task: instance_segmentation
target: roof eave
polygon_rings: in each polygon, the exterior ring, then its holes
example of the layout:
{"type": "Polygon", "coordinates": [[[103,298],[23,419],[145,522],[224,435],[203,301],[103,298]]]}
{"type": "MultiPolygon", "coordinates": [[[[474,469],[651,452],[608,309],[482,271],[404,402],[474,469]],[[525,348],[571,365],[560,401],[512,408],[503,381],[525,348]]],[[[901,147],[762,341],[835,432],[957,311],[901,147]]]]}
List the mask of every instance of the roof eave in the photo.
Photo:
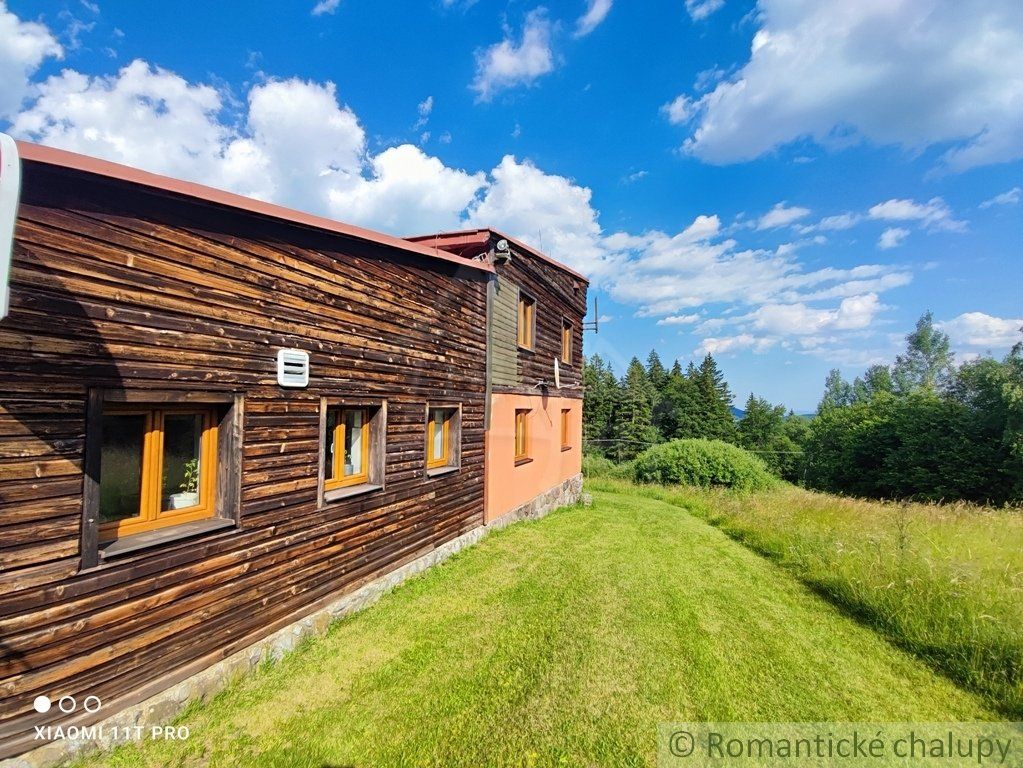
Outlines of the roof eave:
{"type": "Polygon", "coordinates": [[[26,142],[18,141],[17,146],[22,160],[65,168],[142,186],[160,191],[313,229],[377,244],[414,254],[486,272],[494,272],[493,266],[488,263],[469,261],[440,249],[371,230],[195,183],[172,178],[116,163],[68,151],[26,142]]]}
{"type": "Polygon", "coordinates": [[[528,245],[517,239],[492,228],[477,228],[456,231],[410,236],[406,240],[420,243],[433,241],[436,246],[442,248],[446,245],[451,246],[462,246],[480,244],[492,237],[499,239],[506,239],[517,248],[533,255],[545,262],[588,284],[589,278],[533,247],[528,245]]]}

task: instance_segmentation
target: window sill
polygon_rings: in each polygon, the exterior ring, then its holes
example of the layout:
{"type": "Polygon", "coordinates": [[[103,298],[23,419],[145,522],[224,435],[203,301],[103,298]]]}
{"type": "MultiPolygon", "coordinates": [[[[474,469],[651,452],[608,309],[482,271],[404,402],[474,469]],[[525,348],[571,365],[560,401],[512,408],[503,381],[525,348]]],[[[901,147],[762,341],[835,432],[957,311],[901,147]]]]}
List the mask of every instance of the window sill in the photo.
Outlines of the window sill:
{"type": "Polygon", "coordinates": [[[330,503],[369,493],[383,488],[383,486],[378,484],[365,483],[346,487],[338,488],[327,491],[323,495],[323,499],[325,503],[330,503]]]}
{"type": "Polygon", "coordinates": [[[100,563],[143,550],[182,540],[236,527],[235,521],[223,518],[209,518],[122,537],[100,545],[99,549],[100,563]]]}
{"type": "Polygon", "coordinates": [[[444,466],[427,470],[427,477],[432,478],[442,476],[456,472],[461,468],[457,466],[444,466]]]}
{"type": "Polygon", "coordinates": [[[535,354],[535,347],[524,347],[526,346],[518,346],[518,351],[527,353],[531,354],[535,354]]]}
{"type": "Polygon", "coordinates": [[[561,452],[564,452],[569,451],[573,448],[570,446],[562,446],[561,448],[561,452]]]}
{"type": "Polygon", "coordinates": [[[534,459],[527,457],[524,458],[516,459],[515,462],[516,467],[531,463],[534,459]]]}

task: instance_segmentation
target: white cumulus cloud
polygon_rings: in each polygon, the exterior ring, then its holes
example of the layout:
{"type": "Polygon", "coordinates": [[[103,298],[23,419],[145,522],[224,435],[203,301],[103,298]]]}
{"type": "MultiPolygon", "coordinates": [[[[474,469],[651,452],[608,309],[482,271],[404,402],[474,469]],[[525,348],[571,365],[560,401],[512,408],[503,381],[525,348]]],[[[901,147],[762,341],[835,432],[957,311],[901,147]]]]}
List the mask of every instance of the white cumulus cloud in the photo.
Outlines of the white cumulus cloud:
{"type": "Polygon", "coordinates": [[[353,186],[333,191],[330,196],[330,212],[339,219],[355,221],[375,229],[410,235],[458,228],[461,224],[461,214],[487,184],[486,175],[480,172],[472,174],[445,166],[438,158],[429,156],[416,147],[406,144],[390,148],[373,157],[370,162],[372,174],[369,178],[359,177],[353,186]]]}
{"type": "Polygon", "coordinates": [[[751,159],[807,137],[824,146],[842,146],[858,139],[915,151],[934,145],[950,146],[941,157],[941,166],[953,171],[1023,158],[1023,5],[1016,0],[874,0],[859,2],[844,0],[758,0],[756,18],[760,26],[753,39],[748,61],[732,76],[698,99],[699,120],[683,147],[708,163],[729,163],[751,159]]]}
{"type": "Polygon", "coordinates": [[[878,248],[884,250],[888,250],[899,246],[910,233],[908,229],[897,227],[892,227],[884,230],[880,236],[878,242],[878,248]]]}
{"type": "Polygon", "coordinates": [[[808,208],[796,206],[787,207],[785,201],[778,203],[758,220],[756,226],[758,230],[772,229],[789,225],[808,216],[812,212],[808,208]]]}
{"type": "Polygon", "coordinates": [[[956,219],[946,202],[938,196],[925,203],[920,203],[906,199],[892,199],[873,206],[868,210],[868,216],[873,219],[888,221],[914,221],[928,229],[956,232],[964,232],[967,227],[966,222],[956,219]]]}
{"type": "Polygon", "coordinates": [[[674,315],[663,318],[657,321],[657,325],[666,325],[670,326],[683,325],[691,325],[696,323],[701,320],[701,315],[694,313],[690,314],[674,315]]]}
{"type": "Polygon", "coordinates": [[[863,329],[869,326],[883,307],[877,295],[871,293],[843,299],[836,309],[813,308],[803,303],[785,304],[765,304],[739,321],[750,321],[753,328],[770,334],[793,335],[815,335],[826,331],[863,329]]]}
{"type": "Polygon", "coordinates": [[[720,356],[733,354],[742,351],[751,350],[757,353],[763,353],[776,345],[777,340],[768,338],[760,338],[748,333],[743,333],[732,336],[714,337],[703,338],[693,353],[694,356],[702,356],[708,354],[720,356]]]}
{"type": "Polygon", "coordinates": [[[0,119],[12,117],[18,111],[30,90],[30,79],[46,58],[63,58],[63,48],[44,24],[22,20],[8,10],[5,3],[0,0],[0,119]]]}
{"type": "Polygon", "coordinates": [[[605,276],[612,266],[609,250],[603,240],[597,212],[591,205],[592,191],[567,178],[546,173],[528,161],[519,161],[509,154],[491,172],[492,181],[484,197],[471,208],[468,221],[471,226],[491,226],[542,249],[551,255],[594,277],[605,276]]]}
{"type": "Polygon", "coordinates": [[[695,104],[692,99],[685,95],[680,95],[672,101],[662,106],[661,110],[672,124],[678,125],[686,123],[692,118],[695,113],[695,104]]]}
{"type": "Polygon", "coordinates": [[[475,90],[480,101],[489,101],[497,92],[519,86],[529,86],[540,77],[554,70],[554,57],[551,47],[552,26],[545,9],[537,8],[527,14],[520,39],[517,43],[511,38],[509,29],[502,41],[476,53],[477,72],[471,88],[475,90]]]}
{"type": "Polygon", "coordinates": [[[941,329],[948,334],[957,347],[975,351],[982,350],[1004,350],[1023,340],[1023,318],[999,318],[980,312],[968,312],[938,324],[941,329]]]}

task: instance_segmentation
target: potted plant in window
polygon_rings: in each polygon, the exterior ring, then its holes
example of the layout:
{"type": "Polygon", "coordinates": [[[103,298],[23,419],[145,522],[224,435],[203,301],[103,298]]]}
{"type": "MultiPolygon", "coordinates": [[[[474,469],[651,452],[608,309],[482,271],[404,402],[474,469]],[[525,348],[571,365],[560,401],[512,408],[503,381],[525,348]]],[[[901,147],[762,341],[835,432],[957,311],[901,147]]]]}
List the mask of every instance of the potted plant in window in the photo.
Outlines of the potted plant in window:
{"type": "Polygon", "coordinates": [[[169,496],[168,505],[170,510],[188,508],[199,504],[199,494],[198,490],[199,478],[199,467],[197,457],[187,460],[183,468],[183,481],[179,486],[180,492],[169,496]]]}

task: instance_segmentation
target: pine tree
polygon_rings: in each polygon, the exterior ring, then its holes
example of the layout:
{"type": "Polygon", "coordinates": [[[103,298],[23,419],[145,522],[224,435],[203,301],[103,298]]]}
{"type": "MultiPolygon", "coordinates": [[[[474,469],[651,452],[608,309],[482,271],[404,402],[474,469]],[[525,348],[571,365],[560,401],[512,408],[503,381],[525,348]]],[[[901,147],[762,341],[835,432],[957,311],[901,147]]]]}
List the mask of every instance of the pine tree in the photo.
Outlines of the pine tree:
{"type": "Polygon", "coordinates": [[[763,398],[758,398],[751,394],[745,406],[745,413],[738,425],[738,440],[740,446],[758,454],[776,475],[792,481],[798,481],[802,462],[802,441],[806,438],[807,422],[791,413],[787,417],[784,406],[774,406],[763,398]]]}
{"type": "Polygon", "coordinates": [[[766,399],[755,397],[752,393],[745,404],[743,417],[739,421],[737,428],[739,445],[750,450],[767,450],[782,432],[782,426],[785,416],[785,410],[783,406],[773,406],[766,399]]]}
{"type": "Polygon", "coordinates": [[[695,382],[684,375],[677,360],[667,378],[661,397],[654,410],[654,424],[663,438],[668,440],[700,436],[700,411],[695,382]]]}
{"type": "Polygon", "coordinates": [[[651,350],[647,358],[647,365],[646,370],[648,379],[653,386],[658,395],[663,391],[668,379],[668,373],[663,365],[659,356],[656,350],[651,350]]]}
{"type": "Polygon", "coordinates": [[[587,450],[598,453],[605,453],[612,435],[613,423],[619,392],[618,383],[609,364],[597,354],[584,361],[583,378],[584,391],[583,414],[583,435],[587,450]]]}
{"type": "Polygon", "coordinates": [[[700,420],[698,436],[710,439],[719,439],[734,443],[736,436],[736,425],[731,409],[733,397],[723,375],[712,356],[708,353],[698,368],[690,368],[693,372],[690,378],[695,385],[698,412],[700,420]]]}
{"type": "Polygon", "coordinates": [[[637,358],[633,358],[619,385],[619,399],[614,421],[614,437],[617,442],[614,458],[621,460],[632,459],[640,452],[657,441],[657,432],[652,423],[654,391],[643,366],[637,358]]]}

